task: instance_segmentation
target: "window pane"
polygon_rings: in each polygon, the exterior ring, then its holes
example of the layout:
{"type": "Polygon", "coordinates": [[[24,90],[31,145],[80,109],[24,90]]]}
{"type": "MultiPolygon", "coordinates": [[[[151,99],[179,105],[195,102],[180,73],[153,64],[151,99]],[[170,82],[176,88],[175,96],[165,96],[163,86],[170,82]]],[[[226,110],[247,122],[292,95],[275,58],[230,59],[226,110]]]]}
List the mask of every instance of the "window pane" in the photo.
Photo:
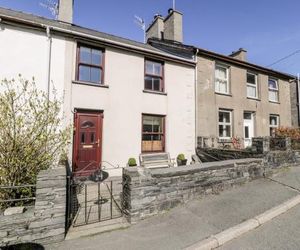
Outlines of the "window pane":
{"type": "Polygon", "coordinates": [[[219,137],[231,137],[230,125],[225,125],[227,126],[221,125],[219,125],[219,137]]]}
{"type": "Polygon", "coordinates": [[[230,113],[228,112],[219,112],[219,122],[223,122],[230,123],[230,113]]]}
{"type": "Polygon", "coordinates": [[[93,144],[95,140],[95,133],[93,131],[91,134],[91,144],[93,144]]]}
{"type": "Polygon", "coordinates": [[[79,67],[79,80],[82,81],[90,81],[90,67],[81,65],[79,67]]]}
{"type": "Polygon", "coordinates": [[[153,78],[153,90],[158,91],[160,91],[160,79],[157,78],[153,78]]]}
{"type": "Polygon", "coordinates": [[[97,68],[91,68],[91,82],[94,82],[101,83],[101,69],[97,68]]]}
{"type": "Polygon", "coordinates": [[[146,61],[146,73],[149,74],[153,74],[154,73],[153,70],[153,63],[149,61],[146,61]]]}
{"type": "Polygon", "coordinates": [[[276,89],[278,89],[277,85],[277,81],[273,79],[269,79],[268,84],[269,84],[269,88],[276,89]]]}
{"type": "Polygon", "coordinates": [[[81,133],[81,144],[84,144],[85,142],[85,133],[81,133]]]}
{"type": "Polygon", "coordinates": [[[277,117],[275,116],[270,116],[270,125],[275,126],[279,125],[278,124],[277,117]]]}
{"type": "Polygon", "coordinates": [[[146,61],[146,74],[156,75],[161,76],[162,74],[162,64],[160,63],[150,61],[146,61]]]}
{"type": "Polygon", "coordinates": [[[92,64],[97,65],[101,65],[102,63],[102,51],[98,50],[92,49],[92,64]]]}
{"type": "Polygon", "coordinates": [[[255,86],[247,86],[247,95],[248,97],[252,97],[256,98],[257,97],[256,94],[257,93],[256,88],[255,86]]]}
{"type": "Polygon", "coordinates": [[[152,77],[150,77],[146,76],[145,79],[145,89],[152,90],[153,89],[152,84],[152,77]]]}
{"type": "Polygon", "coordinates": [[[142,140],[145,141],[151,141],[152,140],[151,137],[152,139],[151,135],[144,134],[142,137],[142,140]]]}
{"type": "Polygon", "coordinates": [[[217,66],[216,69],[216,78],[223,79],[227,79],[227,69],[222,67],[217,66]]]}
{"type": "Polygon", "coordinates": [[[247,126],[245,126],[245,139],[248,139],[249,137],[249,127],[247,126]]]}
{"type": "Polygon", "coordinates": [[[252,114],[250,113],[244,113],[244,119],[251,120],[252,118],[252,114]]]}
{"type": "Polygon", "coordinates": [[[80,47],[80,62],[85,63],[91,64],[91,49],[86,47],[80,47]]]}
{"type": "Polygon", "coordinates": [[[247,83],[254,84],[256,84],[256,76],[253,74],[247,73],[247,83]]]}
{"type": "Polygon", "coordinates": [[[275,90],[269,90],[269,100],[272,101],[277,102],[278,100],[278,92],[275,90]]]}
{"type": "Polygon", "coordinates": [[[157,63],[155,63],[154,66],[154,74],[157,75],[161,76],[161,64],[157,63]]]}
{"type": "Polygon", "coordinates": [[[227,93],[227,82],[221,81],[219,83],[219,92],[226,93],[227,93]]]}

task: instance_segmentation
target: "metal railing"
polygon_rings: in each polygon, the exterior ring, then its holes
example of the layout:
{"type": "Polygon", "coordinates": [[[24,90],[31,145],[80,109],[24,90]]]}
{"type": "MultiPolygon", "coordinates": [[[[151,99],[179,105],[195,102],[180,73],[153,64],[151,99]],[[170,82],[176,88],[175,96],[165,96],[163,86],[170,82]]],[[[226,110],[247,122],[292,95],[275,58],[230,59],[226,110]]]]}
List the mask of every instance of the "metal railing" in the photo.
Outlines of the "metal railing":
{"type": "Polygon", "coordinates": [[[36,198],[35,196],[36,190],[36,185],[32,185],[26,184],[27,185],[7,186],[0,186],[0,210],[3,209],[10,207],[21,206],[27,206],[25,207],[33,206],[36,198]]]}

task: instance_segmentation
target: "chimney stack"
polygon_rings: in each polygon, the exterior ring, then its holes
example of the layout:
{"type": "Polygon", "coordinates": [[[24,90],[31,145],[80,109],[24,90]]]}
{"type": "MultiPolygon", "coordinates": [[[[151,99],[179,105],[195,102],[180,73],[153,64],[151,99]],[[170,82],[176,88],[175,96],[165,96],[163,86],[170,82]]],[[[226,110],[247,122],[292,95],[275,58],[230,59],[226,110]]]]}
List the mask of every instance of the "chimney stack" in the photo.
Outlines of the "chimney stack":
{"type": "Polygon", "coordinates": [[[241,48],[237,51],[231,52],[233,53],[229,55],[229,56],[237,59],[243,61],[247,61],[247,51],[245,49],[241,48]]]}
{"type": "Polygon", "coordinates": [[[165,39],[174,41],[182,43],[183,41],[183,17],[182,13],[172,9],[169,9],[168,11],[168,15],[164,20],[164,37],[165,39]]]}
{"type": "Polygon", "coordinates": [[[62,22],[71,23],[73,22],[73,12],[74,0],[59,0],[58,13],[58,20],[62,22]]]}
{"type": "Polygon", "coordinates": [[[146,39],[153,38],[164,39],[178,42],[182,43],[183,41],[183,32],[182,25],[183,15],[179,12],[175,10],[171,9],[168,10],[168,15],[164,18],[160,15],[156,15],[154,16],[154,20],[148,28],[147,27],[146,34],[146,39]]]}
{"type": "Polygon", "coordinates": [[[162,16],[158,14],[157,13],[154,17],[154,19],[150,26],[147,28],[146,33],[146,41],[147,39],[155,37],[153,38],[163,39],[164,37],[163,32],[164,34],[164,22],[162,16]]]}

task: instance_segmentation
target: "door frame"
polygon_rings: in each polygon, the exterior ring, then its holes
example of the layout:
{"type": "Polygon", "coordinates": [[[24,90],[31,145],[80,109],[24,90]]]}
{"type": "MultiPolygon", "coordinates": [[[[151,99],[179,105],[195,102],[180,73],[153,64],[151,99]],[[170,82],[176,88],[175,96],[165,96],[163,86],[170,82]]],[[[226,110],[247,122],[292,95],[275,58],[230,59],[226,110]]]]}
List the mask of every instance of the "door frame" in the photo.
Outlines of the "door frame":
{"type": "Polygon", "coordinates": [[[252,143],[252,139],[255,135],[255,112],[251,111],[244,111],[243,114],[243,127],[244,147],[246,147],[245,142],[246,142],[245,133],[245,120],[250,121],[251,121],[252,127],[252,135],[253,135],[251,138],[250,134],[250,130],[249,133],[250,146],[252,143]],[[245,113],[251,114],[251,120],[249,119],[245,119],[244,116],[245,113]]]}
{"type": "Polygon", "coordinates": [[[99,147],[97,148],[101,149],[97,152],[97,159],[99,156],[99,163],[103,162],[102,161],[102,157],[103,149],[102,151],[103,139],[103,125],[104,111],[102,110],[88,109],[74,108],[73,123],[73,135],[72,154],[72,172],[75,173],[77,173],[75,171],[76,155],[77,157],[76,153],[78,150],[79,146],[77,142],[79,141],[78,134],[76,132],[78,125],[78,120],[77,113],[89,114],[93,115],[94,114],[99,115],[101,119],[100,120],[99,129],[100,127],[99,136],[100,140],[99,141],[99,147]],[[76,139],[76,134],[77,136],[77,138],[76,139]]]}

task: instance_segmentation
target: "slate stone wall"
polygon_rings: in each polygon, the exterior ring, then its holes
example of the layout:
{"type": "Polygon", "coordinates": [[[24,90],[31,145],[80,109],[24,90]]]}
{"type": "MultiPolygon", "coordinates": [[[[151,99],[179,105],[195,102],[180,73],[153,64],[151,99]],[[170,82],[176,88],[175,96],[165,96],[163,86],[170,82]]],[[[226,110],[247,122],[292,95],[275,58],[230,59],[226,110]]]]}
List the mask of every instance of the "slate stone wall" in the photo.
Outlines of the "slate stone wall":
{"type": "Polygon", "coordinates": [[[62,241],[65,235],[66,192],[66,171],[65,167],[58,168],[42,171],[39,174],[37,178],[36,191],[36,199],[35,206],[27,210],[25,213],[6,216],[0,213],[0,247],[13,244],[24,243],[36,243],[44,245],[45,244],[62,241]]]}
{"type": "Polygon", "coordinates": [[[213,162],[165,169],[146,169],[138,167],[131,167],[124,169],[123,177],[125,185],[123,191],[127,201],[123,203],[128,219],[131,223],[135,223],[142,219],[146,218],[150,216],[162,213],[178,205],[198,197],[213,193],[218,193],[235,185],[239,185],[247,182],[251,180],[272,174],[272,169],[264,165],[264,159],[243,159],[239,160],[231,160],[219,162],[213,162]]]}

